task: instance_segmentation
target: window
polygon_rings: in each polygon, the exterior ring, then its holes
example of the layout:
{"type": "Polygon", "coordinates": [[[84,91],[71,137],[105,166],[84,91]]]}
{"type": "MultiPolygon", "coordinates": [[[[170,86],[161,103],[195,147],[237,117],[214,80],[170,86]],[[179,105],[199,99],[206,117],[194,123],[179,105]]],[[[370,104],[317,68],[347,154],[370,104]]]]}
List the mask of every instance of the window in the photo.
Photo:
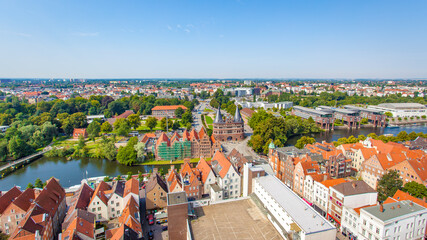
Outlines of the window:
{"type": "Polygon", "coordinates": [[[113,209],[112,207],[112,211],[115,211],[114,207],[113,209]]]}
{"type": "Polygon", "coordinates": [[[97,209],[94,208],[92,208],[92,212],[93,212],[97,209]]]}
{"type": "Polygon", "coordinates": [[[98,219],[101,219],[102,217],[102,215],[100,214],[98,214],[98,219]]]}
{"type": "Polygon", "coordinates": [[[102,210],[101,209],[101,207],[98,207],[98,211],[102,210]]]}
{"type": "Polygon", "coordinates": [[[119,206],[119,202],[118,203],[117,201],[116,206],[119,206]]]}

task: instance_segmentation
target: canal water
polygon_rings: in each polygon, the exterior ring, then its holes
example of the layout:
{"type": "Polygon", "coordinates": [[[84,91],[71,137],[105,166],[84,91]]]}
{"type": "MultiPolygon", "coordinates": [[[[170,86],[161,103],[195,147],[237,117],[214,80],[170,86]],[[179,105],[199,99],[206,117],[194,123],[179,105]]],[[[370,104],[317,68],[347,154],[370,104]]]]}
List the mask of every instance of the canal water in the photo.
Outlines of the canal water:
{"type": "MultiPolygon", "coordinates": [[[[346,137],[346,138],[352,135],[357,138],[360,134],[366,136],[371,133],[374,133],[378,135],[389,134],[397,135],[400,131],[405,131],[409,134],[411,132],[419,133],[420,132],[427,133],[427,125],[413,125],[409,126],[390,127],[382,128],[367,128],[351,129],[353,130],[347,129],[338,129],[333,131],[327,132],[323,132],[309,135],[314,138],[319,142],[322,141],[331,142],[336,141],[340,138],[346,137]]],[[[296,141],[302,136],[295,136],[290,138],[289,138],[286,144],[288,146],[295,145],[296,141]]]]}
{"type": "Polygon", "coordinates": [[[170,166],[166,165],[156,166],[152,165],[142,166],[126,166],[119,164],[116,162],[103,159],[92,159],[88,158],[67,160],[66,158],[57,158],[59,157],[49,158],[44,156],[26,166],[19,169],[2,179],[0,179],[0,191],[4,191],[9,189],[14,186],[20,186],[25,189],[29,182],[34,184],[35,180],[39,177],[43,182],[51,177],[57,177],[63,187],[68,187],[79,184],[83,178],[87,175],[87,178],[101,176],[106,176],[115,177],[120,174],[125,176],[129,171],[136,175],[138,172],[147,173],[155,167],[166,173],[170,166]]]}
{"type": "MultiPolygon", "coordinates": [[[[81,179],[85,176],[87,171],[87,177],[104,176],[109,176],[114,177],[120,174],[124,175],[130,172],[137,175],[138,171],[145,173],[156,167],[165,173],[169,170],[169,165],[159,166],[125,166],[112,161],[97,159],[79,159],[67,160],[64,158],[53,158],[43,157],[18,170],[0,180],[0,190],[7,190],[16,185],[25,188],[29,182],[34,183],[37,178],[40,178],[43,182],[53,176],[59,179],[61,184],[65,187],[69,187],[80,183],[81,179]]],[[[363,135],[367,135],[373,132],[378,135],[385,134],[393,134],[395,135],[401,131],[405,131],[409,133],[413,131],[417,133],[420,132],[427,133],[427,125],[419,125],[417,126],[403,126],[392,128],[362,128],[355,130],[336,130],[332,132],[325,132],[311,135],[318,141],[324,140],[328,142],[335,141],[340,138],[345,137],[363,135]]],[[[287,145],[294,145],[300,136],[296,136],[288,140],[287,145]]]]}

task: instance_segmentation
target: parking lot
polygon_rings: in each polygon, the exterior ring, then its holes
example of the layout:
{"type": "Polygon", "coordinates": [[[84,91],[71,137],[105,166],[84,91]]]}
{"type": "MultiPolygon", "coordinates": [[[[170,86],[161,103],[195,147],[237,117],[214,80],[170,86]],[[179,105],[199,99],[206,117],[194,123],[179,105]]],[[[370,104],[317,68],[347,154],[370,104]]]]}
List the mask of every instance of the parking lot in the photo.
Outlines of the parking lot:
{"type": "Polygon", "coordinates": [[[193,235],[195,240],[213,240],[245,239],[250,240],[259,239],[278,240],[282,238],[269,221],[252,201],[251,199],[245,199],[231,202],[212,205],[203,207],[195,208],[196,214],[199,217],[191,222],[193,235]]]}

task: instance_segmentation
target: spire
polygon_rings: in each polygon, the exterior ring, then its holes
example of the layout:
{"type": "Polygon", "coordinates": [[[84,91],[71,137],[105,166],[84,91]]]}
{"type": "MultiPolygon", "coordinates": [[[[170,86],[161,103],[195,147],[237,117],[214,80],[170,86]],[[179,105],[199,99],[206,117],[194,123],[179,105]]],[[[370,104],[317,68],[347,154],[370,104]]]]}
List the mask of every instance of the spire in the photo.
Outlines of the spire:
{"type": "Polygon", "coordinates": [[[224,122],[222,118],[220,106],[219,106],[217,111],[215,119],[213,123],[222,123],[224,122]]]}
{"type": "Polygon", "coordinates": [[[238,105],[236,105],[236,110],[234,118],[234,122],[239,122],[237,123],[243,122],[240,112],[238,105]]]}

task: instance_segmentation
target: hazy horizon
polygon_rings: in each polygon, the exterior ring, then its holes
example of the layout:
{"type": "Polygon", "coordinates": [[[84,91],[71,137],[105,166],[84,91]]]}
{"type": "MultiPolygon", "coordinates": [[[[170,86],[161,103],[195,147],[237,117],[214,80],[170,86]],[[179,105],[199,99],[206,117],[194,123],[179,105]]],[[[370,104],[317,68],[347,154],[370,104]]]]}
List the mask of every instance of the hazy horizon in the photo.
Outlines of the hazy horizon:
{"type": "Polygon", "coordinates": [[[0,0],[0,78],[42,78],[127,79],[137,78],[246,79],[403,79],[427,78],[427,1],[420,0],[408,1],[389,0],[363,1],[343,1],[339,0],[323,1],[250,1],[244,0],[200,1],[190,0],[140,1],[136,0],[122,1],[53,1],[49,0],[31,1],[27,0],[17,1],[0,0]]]}

